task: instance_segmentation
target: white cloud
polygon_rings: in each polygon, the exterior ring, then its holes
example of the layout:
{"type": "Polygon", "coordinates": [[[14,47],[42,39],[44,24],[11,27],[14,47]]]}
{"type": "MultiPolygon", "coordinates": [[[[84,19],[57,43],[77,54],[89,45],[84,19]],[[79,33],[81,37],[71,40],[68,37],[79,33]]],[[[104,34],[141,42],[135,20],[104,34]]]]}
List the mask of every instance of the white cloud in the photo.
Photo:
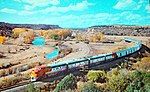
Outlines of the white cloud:
{"type": "Polygon", "coordinates": [[[29,4],[34,7],[41,7],[49,5],[49,4],[53,5],[57,5],[61,2],[58,0],[15,0],[13,1],[20,2],[24,3],[29,4]]]}
{"type": "Polygon", "coordinates": [[[27,15],[31,15],[35,13],[34,12],[26,10],[25,10],[18,12],[18,15],[23,15],[23,16],[27,15]]]}
{"type": "Polygon", "coordinates": [[[117,4],[113,7],[114,9],[123,10],[138,10],[142,5],[142,3],[141,5],[142,1],[136,2],[132,0],[118,0],[117,4]]]}
{"type": "Polygon", "coordinates": [[[15,13],[19,15],[25,15],[23,16],[28,15],[30,15],[40,13],[40,14],[51,13],[51,12],[54,13],[64,13],[70,11],[82,11],[86,9],[91,5],[94,5],[91,3],[89,3],[85,0],[81,2],[74,5],[71,4],[71,5],[64,7],[59,7],[61,6],[55,7],[57,6],[53,6],[46,8],[44,8],[40,10],[33,10],[34,7],[29,5],[26,5],[24,8],[24,10],[18,11],[13,9],[9,9],[5,8],[0,11],[3,12],[7,13],[5,12],[10,13],[15,13]]]}
{"type": "Polygon", "coordinates": [[[26,5],[24,7],[25,10],[33,10],[35,7],[34,6],[26,5]]]}
{"type": "Polygon", "coordinates": [[[148,5],[145,7],[145,11],[146,9],[149,14],[150,12],[150,5],[148,5]]]}
{"type": "MultiPolygon", "coordinates": [[[[53,18],[49,20],[53,20],[56,22],[53,24],[57,24],[63,27],[87,27],[95,25],[106,25],[111,24],[109,25],[114,24],[137,24],[143,20],[145,20],[146,17],[147,19],[147,17],[139,15],[140,14],[135,14],[131,12],[124,12],[120,13],[114,13],[116,14],[109,13],[105,13],[89,14],[78,15],[74,15],[70,14],[72,15],[56,16],[50,18],[53,18]]],[[[44,23],[48,23],[48,20],[46,20],[42,19],[46,22],[44,23]]]]}
{"type": "Polygon", "coordinates": [[[21,2],[21,0],[13,0],[16,2],[21,2]]]}
{"type": "Polygon", "coordinates": [[[12,9],[8,8],[4,8],[0,10],[0,12],[2,12],[12,14],[25,15],[30,15],[35,13],[36,12],[30,11],[25,10],[19,11],[12,9]]]}
{"type": "Polygon", "coordinates": [[[17,13],[17,11],[13,9],[8,8],[4,8],[0,10],[0,12],[8,13],[12,14],[17,13]]]}
{"type": "Polygon", "coordinates": [[[62,12],[75,11],[81,11],[87,8],[89,8],[87,7],[94,4],[88,3],[88,2],[84,0],[84,1],[81,2],[76,4],[77,5],[71,5],[64,7],[58,7],[54,6],[46,8],[46,9],[41,10],[39,11],[45,13],[54,12],[62,12]]]}

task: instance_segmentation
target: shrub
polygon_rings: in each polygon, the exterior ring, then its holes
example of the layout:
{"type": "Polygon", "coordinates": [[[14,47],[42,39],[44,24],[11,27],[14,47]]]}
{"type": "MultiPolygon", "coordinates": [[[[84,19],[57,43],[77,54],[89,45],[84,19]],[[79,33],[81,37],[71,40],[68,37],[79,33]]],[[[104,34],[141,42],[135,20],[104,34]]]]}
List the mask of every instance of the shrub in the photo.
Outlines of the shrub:
{"type": "Polygon", "coordinates": [[[4,43],[6,38],[4,36],[0,36],[0,44],[3,44],[4,43]]]}
{"type": "Polygon", "coordinates": [[[10,86],[11,84],[11,79],[9,78],[4,77],[2,81],[6,87],[10,86]]]}
{"type": "Polygon", "coordinates": [[[31,84],[27,85],[26,92],[40,92],[40,89],[36,88],[34,84],[32,82],[31,84]]]}
{"type": "Polygon", "coordinates": [[[12,36],[15,38],[18,38],[20,34],[27,31],[27,29],[25,28],[15,28],[11,31],[13,32],[12,36]]]}
{"type": "Polygon", "coordinates": [[[60,37],[56,34],[52,34],[54,35],[51,35],[51,39],[56,40],[60,39],[58,38],[60,37]]]}
{"type": "Polygon", "coordinates": [[[150,57],[145,57],[141,59],[141,61],[133,65],[133,68],[141,71],[150,71],[150,57]]]}
{"type": "Polygon", "coordinates": [[[4,70],[0,70],[0,77],[4,76],[5,74],[5,70],[3,69],[4,70]]]}
{"type": "Polygon", "coordinates": [[[24,43],[28,44],[32,43],[32,42],[34,39],[35,35],[33,31],[28,31],[21,34],[21,35],[24,39],[24,43]]]}
{"type": "Polygon", "coordinates": [[[30,72],[28,73],[24,73],[23,75],[23,79],[26,80],[30,79],[30,72]]]}
{"type": "Polygon", "coordinates": [[[103,92],[101,90],[97,88],[95,84],[91,82],[87,82],[87,84],[86,82],[81,90],[81,92],[103,92]]]}
{"type": "Polygon", "coordinates": [[[149,92],[150,90],[149,91],[150,87],[150,73],[142,72],[135,70],[137,71],[133,71],[130,78],[132,78],[129,80],[131,80],[130,84],[127,86],[126,91],[127,92],[132,92],[136,91],[141,92],[149,92]]]}
{"type": "Polygon", "coordinates": [[[105,82],[106,76],[105,77],[105,72],[103,71],[94,71],[92,70],[88,72],[87,77],[90,81],[95,82],[99,82],[97,81],[101,82],[105,82]]]}
{"type": "Polygon", "coordinates": [[[125,69],[117,71],[118,70],[114,69],[113,70],[107,73],[107,79],[108,79],[106,83],[107,85],[107,89],[112,91],[113,92],[121,92],[126,89],[126,87],[128,84],[129,83],[128,78],[129,75],[127,70],[123,70],[125,69]]]}
{"type": "Polygon", "coordinates": [[[144,88],[145,92],[150,92],[150,83],[149,83],[145,85],[144,88]]]}
{"type": "Polygon", "coordinates": [[[76,87],[76,82],[77,84],[75,76],[73,74],[69,74],[71,75],[68,75],[61,80],[57,85],[57,86],[54,90],[54,92],[60,92],[64,90],[73,89],[77,88],[76,87]]]}

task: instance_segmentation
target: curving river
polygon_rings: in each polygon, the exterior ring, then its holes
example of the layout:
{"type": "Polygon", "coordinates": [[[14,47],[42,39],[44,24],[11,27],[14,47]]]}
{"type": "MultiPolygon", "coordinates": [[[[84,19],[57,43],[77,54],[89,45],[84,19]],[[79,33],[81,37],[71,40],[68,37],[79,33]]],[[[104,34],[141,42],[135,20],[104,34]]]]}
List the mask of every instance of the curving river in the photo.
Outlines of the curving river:
{"type": "MultiPolygon", "coordinates": [[[[36,37],[32,42],[33,45],[38,46],[45,46],[45,38],[43,37],[36,37]]],[[[59,49],[57,48],[55,48],[52,52],[45,54],[45,58],[48,59],[52,59],[58,56],[59,54],[59,49]]]]}

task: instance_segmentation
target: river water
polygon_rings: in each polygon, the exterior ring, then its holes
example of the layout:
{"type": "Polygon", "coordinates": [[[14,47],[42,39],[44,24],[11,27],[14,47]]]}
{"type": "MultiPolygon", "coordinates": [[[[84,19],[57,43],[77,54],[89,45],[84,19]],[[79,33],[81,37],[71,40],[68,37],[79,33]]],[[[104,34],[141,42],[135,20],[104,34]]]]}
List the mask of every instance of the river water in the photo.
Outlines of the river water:
{"type": "MultiPolygon", "coordinates": [[[[32,42],[33,45],[38,46],[45,46],[45,38],[41,37],[36,37],[32,42]]],[[[45,58],[50,60],[51,59],[52,59],[58,56],[59,54],[59,49],[57,48],[55,48],[52,52],[45,54],[45,58]]]]}

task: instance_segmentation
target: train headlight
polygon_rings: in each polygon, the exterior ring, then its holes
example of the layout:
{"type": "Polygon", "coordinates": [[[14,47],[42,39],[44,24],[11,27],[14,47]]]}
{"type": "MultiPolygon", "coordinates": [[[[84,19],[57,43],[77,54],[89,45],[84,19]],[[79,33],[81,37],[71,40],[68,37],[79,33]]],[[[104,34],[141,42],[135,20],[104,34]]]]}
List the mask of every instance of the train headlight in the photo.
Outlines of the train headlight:
{"type": "Polygon", "coordinates": [[[33,82],[37,80],[35,77],[31,77],[31,82],[33,82]]]}

